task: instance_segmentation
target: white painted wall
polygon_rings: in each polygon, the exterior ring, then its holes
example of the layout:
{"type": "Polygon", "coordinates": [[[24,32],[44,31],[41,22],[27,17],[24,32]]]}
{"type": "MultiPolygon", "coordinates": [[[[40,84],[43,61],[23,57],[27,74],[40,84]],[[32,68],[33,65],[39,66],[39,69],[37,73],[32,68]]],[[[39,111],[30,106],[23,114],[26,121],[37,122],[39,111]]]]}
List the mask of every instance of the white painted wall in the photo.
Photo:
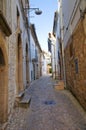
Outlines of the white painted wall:
{"type": "Polygon", "coordinates": [[[42,76],[45,75],[47,75],[47,66],[50,62],[51,64],[51,54],[47,52],[43,51],[42,54],[42,76]]]}
{"type": "Polygon", "coordinates": [[[47,73],[47,63],[45,55],[42,60],[42,75],[46,75],[47,73]]]}
{"type": "Polygon", "coordinates": [[[34,80],[33,79],[33,76],[31,75],[35,75],[34,74],[33,70],[34,72],[33,67],[32,59],[36,58],[35,57],[35,43],[33,38],[31,34],[31,31],[30,33],[30,51],[31,55],[30,66],[30,81],[34,80]]]}
{"type": "Polygon", "coordinates": [[[65,0],[67,1],[62,0],[62,15],[63,19],[64,33],[64,47],[66,47],[68,41],[76,26],[80,18],[80,7],[83,11],[86,7],[86,0],[65,0]]]}

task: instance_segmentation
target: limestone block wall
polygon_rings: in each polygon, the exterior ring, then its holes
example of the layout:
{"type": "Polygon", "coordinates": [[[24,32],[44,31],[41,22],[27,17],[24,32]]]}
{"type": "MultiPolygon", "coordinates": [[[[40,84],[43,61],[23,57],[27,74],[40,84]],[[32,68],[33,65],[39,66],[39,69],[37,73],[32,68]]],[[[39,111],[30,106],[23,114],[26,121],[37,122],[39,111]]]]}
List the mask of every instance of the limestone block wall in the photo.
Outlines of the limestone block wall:
{"type": "Polygon", "coordinates": [[[86,14],[85,17],[79,21],[74,31],[72,36],[69,40],[67,45],[65,49],[65,54],[66,70],[66,74],[67,86],[73,93],[82,105],[86,111],[86,14]]]}
{"type": "MultiPolygon", "coordinates": [[[[11,8],[10,6],[11,11],[10,20],[11,18],[11,22],[12,28],[11,26],[12,31],[12,35],[8,38],[7,39],[8,45],[9,43],[8,49],[9,47],[9,54],[8,58],[9,60],[8,65],[9,69],[8,84],[8,114],[10,114],[14,105],[14,103],[16,95],[16,44],[17,40],[16,29],[17,25],[16,18],[16,2],[12,1],[11,2],[11,8]]],[[[8,13],[6,14],[9,14],[9,10],[7,11],[8,13]]],[[[8,17],[9,19],[9,16],[8,17]]]]}
{"type": "MultiPolygon", "coordinates": [[[[3,2],[0,2],[0,10],[1,8],[1,3],[2,3],[3,6],[2,11],[4,15],[6,29],[11,28],[6,32],[5,30],[5,33],[1,27],[0,32],[0,84],[1,88],[0,92],[0,122],[4,122],[7,121],[8,116],[11,112],[13,109],[16,96],[20,92],[25,89],[27,84],[27,79],[29,82],[29,50],[29,42],[27,29],[25,25],[25,20],[23,15],[24,15],[22,7],[19,2],[19,0],[6,0],[5,2],[1,1],[3,2]],[[7,22],[9,25],[6,26],[7,22]],[[9,32],[9,35],[6,34],[9,32]],[[12,35],[11,33],[12,30],[12,35]]],[[[0,24],[4,24],[4,23],[0,23],[0,24]]]]}
{"type": "Polygon", "coordinates": [[[9,100],[8,98],[9,103],[8,106],[9,110],[8,108],[8,113],[10,113],[13,107],[16,95],[16,35],[12,35],[9,39],[9,65],[8,63],[9,67],[9,79],[8,90],[9,100]]]}
{"type": "MultiPolygon", "coordinates": [[[[9,75],[8,94],[9,95],[8,98],[8,113],[10,114],[11,111],[14,105],[16,95],[21,91],[25,89],[27,83],[26,78],[26,44],[29,44],[28,36],[27,31],[25,27],[25,24],[19,3],[19,1],[17,0],[15,1],[11,1],[11,11],[12,27],[12,35],[8,38],[7,39],[7,40],[9,44],[8,49],[9,47],[9,75]],[[17,10],[19,13],[19,23],[16,22],[18,22],[17,19],[17,10]],[[20,59],[19,63],[18,62],[18,54],[20,58],[20,59]],[[21,67],[21,70],[18,69],[18,65],[19,66],[20,69],[21,67]],[[18,75],[18,71],[21,71],[21,74],[20,72],[18,75]],[[21,80],[20,82],[22,83],[18,83],[19,81],[17,80],[21,80]],[[19,74],[21,75],[18,77],[19,74]],[[20,64],[20,67],[19,65],[17,64],[20,64]],[[22,78],[19,78],[20,76],[22,78]]],[[[28,54],[29,56],[29,53],[28,54]]],[[[29,66],[28,67],[29,69],[29,66]]]]}
{"type": "Polygon", "coordinates": [[[7,121],[8,109],[8,45],[6,41],[6,38],[3,32],[0,30],[0,122],[2,122],[2,123],[6,121],[7,121]]]}

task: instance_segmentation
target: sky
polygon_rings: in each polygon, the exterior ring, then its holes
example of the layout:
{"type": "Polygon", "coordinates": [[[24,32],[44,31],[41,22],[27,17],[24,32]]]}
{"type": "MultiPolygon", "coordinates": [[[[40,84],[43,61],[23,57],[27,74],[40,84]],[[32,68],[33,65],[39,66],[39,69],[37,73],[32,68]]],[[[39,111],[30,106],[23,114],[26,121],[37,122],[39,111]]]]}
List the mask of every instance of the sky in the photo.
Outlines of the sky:
{"type": "Polygon", "coordinates": [[[34,10],[32,11],[30,11],[30,22],[36,25],[35,26],[35,27],[38,40],[42,49],[43,50],[48,51],[48,47],[47,43],[48,35],[49,32],[52,32],[53,27],[54,13],[57,9],[57,0],[30,0],[30,8],[34,8],[36,7],[40,9],[41,11],[42,9],[42,14],[40,15],[35,15],[34,10]]]}

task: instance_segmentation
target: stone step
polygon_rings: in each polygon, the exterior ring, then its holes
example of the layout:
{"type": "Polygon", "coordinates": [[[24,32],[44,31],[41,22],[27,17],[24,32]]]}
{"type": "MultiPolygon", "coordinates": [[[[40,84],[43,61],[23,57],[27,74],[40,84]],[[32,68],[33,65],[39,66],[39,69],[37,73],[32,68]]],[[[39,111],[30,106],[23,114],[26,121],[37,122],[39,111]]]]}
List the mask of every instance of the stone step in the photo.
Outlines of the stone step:
{"type": "Polygon", "coordinates": [[[24,95],[24,91],[20,92],[16,97],[16,100],[20,101],[22,99],[24,95]]]}
{"type": "Polygon", "coordinates": [[[14,108],[19,106],[19,102],[21,101],[24,96],[25,92],[23,91],[21,92],[17,95],[16,96],[14,106],[14,108]]]}
{"type": "Polygon", "coordinates": [[[60,81],[56,84],[54,84],[54,88],[57,90],[64,90],[64,82],[62,81],[60,81]]]}
{"type": "Polygon", "coordinates": [[[31,100],[31,96],[25,96],[19,103],[19,107],[21,107],[25,108],[29,107],[31,100]]]}

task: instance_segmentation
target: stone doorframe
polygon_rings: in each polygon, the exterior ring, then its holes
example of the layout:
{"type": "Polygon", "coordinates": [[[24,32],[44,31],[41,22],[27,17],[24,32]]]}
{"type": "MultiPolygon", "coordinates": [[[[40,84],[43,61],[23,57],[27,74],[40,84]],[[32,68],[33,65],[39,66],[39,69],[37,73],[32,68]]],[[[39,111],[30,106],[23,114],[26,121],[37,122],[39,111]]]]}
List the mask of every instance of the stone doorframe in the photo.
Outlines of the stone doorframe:
{"type": "Polygon", "coordinates": [[[8,115],[8,60],[7,51],[5,45],[7,43],[2,42],[5,40],[1,40],[1,37],[0,40],[0,123],[3,123],[7,121],[8,115]]]}
{"type": "Polygon", "coordinates": [[[17,53],[16,57],[17,61],[17,67],[16,72],[17,74],[16,79],[17,77],[16,81],[17,79],[17,84],[16,93],[19,94],[23,89],[23,56],[22,43],[21,34],[18,34],[17,41],[17,53]]]}

